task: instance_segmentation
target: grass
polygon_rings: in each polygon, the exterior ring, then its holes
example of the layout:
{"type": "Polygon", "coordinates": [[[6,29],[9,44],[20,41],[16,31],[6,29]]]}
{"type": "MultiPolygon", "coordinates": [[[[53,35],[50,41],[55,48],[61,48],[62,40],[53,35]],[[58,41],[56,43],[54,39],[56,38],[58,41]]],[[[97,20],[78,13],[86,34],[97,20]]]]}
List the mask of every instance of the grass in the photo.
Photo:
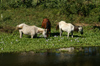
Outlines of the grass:
{"type": "Polygon", "coordinates": [[[37,9],[27,8],[29,9],[23,8],[25,9],[17,8],[19,9],[15,9],[1,10],[0,13],[4,14],[3,15],[3,19],[0,18],[0,26],[3,26],[3,28],[5,31],[0,33],[0,53],[7,52],[13,52],[30,51],[36,51],[44,49],[54,49],[66,47],[76,47],[93,46],[100,46],[100,39],[99,41],[100,35],[99,37],[100,33],[100,30],[98,28],[92,29],[90,29],[94,26],[89,26],[85,27],[84,25],[83,29],[84,27],[84,34],[82,35],[79,33],[75,33],[74,31],[74,38],[69,37],[69,38],[66,37],[67,33],[65,32],[64,31],[62,37],[59,37],[59,35],[55,33],[57,33],[60,31],[56,31],[55,28],[56,23],[62,20],[71,22],[73,21],[69,21],[69,20],[66,15],[61,15],[57,14],[55,9],[51,10],[48,10],[44,9],[46,10],[37,9]],[[51,29],[52,36],[47,39],[41,37],[39,39],[39,36],[42,36],[38,34],[38,38],[35,38],[31,39],[30,36],[24,35],[23,36],[20,40],[19,36],[19,32],[14,30],[12,33],[9,28],[7,32],[6,29],[7,28],[10,26],[11,29],[11,27],[13,28],[17,26],[15,25],[25,22],[27,24],[31,25],[35,24],[34,25],[41,27],[41,23],[43,19],[44,18],[46,17],[49,18],[51,22],[52,26],[52,31],[51,29]]]}
{"type": "MultiPolygon", "coordinates": [[[[95,33],[93,29],[88,31],[88,29],[87,31],[85,27],[84,34],[85,35],[82,35],[78,33],[74,33],[74,38],[70,38],[72,37],[68,38],[66,36],[66,32],[64,32],[62,37],[59,37],[59,35],[53,35],[47,39],[41,37],[39,38],[35,38],[31,39],[29,36],[25,35],[23,35],[23,36],[20,40],[19,36],[19,33],[17,32],[11,34],[3,33],[0,35],[0,52],[12,52],[27,51],[35,51],[43,49],[54,49],[66,47],[78,47],[93,46],[100,46],[99,35],[100,31],[97,31],[96,29],[95,33]],[[85,32],[86,31],[88,32],[85,32]]],[[[55,31],[53,28],[52,31],[53,29],[52,33],[56,32],[55,31]]],[[[38,37],[40,36],[39,34],[38,37]]]]}

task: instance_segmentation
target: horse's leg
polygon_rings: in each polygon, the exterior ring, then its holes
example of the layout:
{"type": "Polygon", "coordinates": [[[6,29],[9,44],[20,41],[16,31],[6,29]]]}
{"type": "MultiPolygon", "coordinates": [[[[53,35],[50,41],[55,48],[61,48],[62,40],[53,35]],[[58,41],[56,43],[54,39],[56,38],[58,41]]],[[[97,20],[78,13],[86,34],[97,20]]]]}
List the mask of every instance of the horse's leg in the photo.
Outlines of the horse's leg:
{"type": "Polygon", "coordinates": [[[68,31],[67,38],[69,37],[69,33],[68,31]]]}
{"type": "Polygon", "coordinates": [[[73,30],[71,33],[72,39],[73,37],[73,30]]]}
{"type": "Polygon", "coordinates": [[[35,37],[37,37],[37,34],[35,34],[35,37]]]}
{"type": "Polygon", "coordinates": [[[62,30],[60,29],[59,28],[60,32],[60,38],[62,34],[62,30]]]}
{"type": "Polygon", "coordinates": [[[19,30],[20,36],[21,39],[23,34],[22,32],[23,31],[19,30]]]}
{"type": "Polygon", "coordinates": [[[47,36],[48,38],[48,33],[49,31],[47,29],[47,36]]]}
{"type": "Polygon", "coordinates": [[[51,32],[49,30],[49,34],[51,38],[51,32]]]}
{"type": "Polygon", "coordinates": [[[33,38],[35,34],[33,33],[31,33],[31,38],[33,38]]]}
{"type": "Polygon", "coordinates": [[[31,38],[33,38],[33,34],[31,34],[31,38]]]}
{"type": "Polygon", "coordinates": [[[49,32],[50,38],[51,36],[51,27],[50,25],[49,32]]]}

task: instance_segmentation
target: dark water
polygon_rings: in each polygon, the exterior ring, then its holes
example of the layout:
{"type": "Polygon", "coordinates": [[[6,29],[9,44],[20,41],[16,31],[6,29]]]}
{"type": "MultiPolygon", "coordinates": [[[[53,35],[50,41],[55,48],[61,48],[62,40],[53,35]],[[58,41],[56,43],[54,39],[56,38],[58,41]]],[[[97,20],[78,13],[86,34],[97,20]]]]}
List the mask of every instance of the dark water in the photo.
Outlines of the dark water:
{"type": "Polygon", "coordinates": [[[57,53],[51,52],[39,53],[35,53],[31,51],[29,52],[13,53],[6,53],[0,54],[0,66],[100,66],[100,47],[88,47],[84,48],[73,48],[79,50],[79,52],[75,51],[63,52],[57,53]]]}

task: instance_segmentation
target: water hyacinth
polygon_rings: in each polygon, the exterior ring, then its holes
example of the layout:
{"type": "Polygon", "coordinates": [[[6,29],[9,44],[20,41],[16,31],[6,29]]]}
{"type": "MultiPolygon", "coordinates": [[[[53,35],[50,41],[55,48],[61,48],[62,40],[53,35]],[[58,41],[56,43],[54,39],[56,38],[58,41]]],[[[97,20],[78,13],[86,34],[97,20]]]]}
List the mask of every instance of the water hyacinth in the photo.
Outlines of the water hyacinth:
{"type": "Polygon", "coordinates": [[[3,48],[0,49],[3,50],[3,48]]]}
{"type": "Polygon", "coordinates": [[[43,35],[38,36],[41,38],[42,36],[43,35]]]}
{"type": "Polygon", "coordinates": [[[1,14],[1,19],[3,19],[3,14],[1,14]]]}
{"type": "Polygon", "coordinates": [[[53,39],[48,39],[51,40],[53,39]]]}
{"type": "Polygon", "coordinates": [[[2,42],[0,42],[0,43],[4,43],[2,42]]]}
{"type": "Polygon", "coordinates": [[[51,39],[46,39],[46,42],[53,40],[51,39]]]}
{"type": "Polygon", "coordinates": [[[59,37],[56,35],[54,35],[54,37],[59,37]]]}
{"type": "Polygon", "coordinates": [[[0,43],[3,43],[4,45],[4,42],[2,38],[0,43]]]}
{"type": "Polygon", "coordinates": [[[5,44],[3,40],[1,43],[0,41],[1,44],[5,44]]]}
{"type": "Polygon", "coordinates": [[[82,39],[84,39],[83,37],[82,39]]]}
{"type": "Polygon", "coordinates": [[[16,41],[18,41],[17,38],[16,41]]]}
{"type": "Polygon", "coordinates": [[[76,38],[75,41],[77,40],[76,38]]]}
{"type": "Polygon", "coordinates": [[[49,43],[45,44],[48,45],[48,44],[49,43]]]}
{"type": "Polygon", "coordinates": [[[13,43],[12,41],[11,44],[13,43]]]}
{"type": "Polygon", "coordinates": [[[80,38],[76,38],[76,40],[78,39],[80,38]]]}
{"type": "Polygon", "coordinates": [[[52,44],[53,46],[55,45],[53,44],[52,44]]]}
{"type": "Polygon", "coordinates": [[[80,40],[76,41],[79,42],[79,41],[80,40]]]}
{"type": "Polygon", "coordinates": [[[72,43],[72,40],[71,41],[72,43]]]}
{"type": "Polygon", "coordinates": [[[59,39],[58,41],[60,41],[59,39]]]}
{"type": "Polygon", "coordinates": [[[60,38],[63,39],[64,39],[64,37],[60,38]]]}
{"type": "Polygon", "coordinates": [[[48,42],[48,40],[45,41],[48,42]]]}

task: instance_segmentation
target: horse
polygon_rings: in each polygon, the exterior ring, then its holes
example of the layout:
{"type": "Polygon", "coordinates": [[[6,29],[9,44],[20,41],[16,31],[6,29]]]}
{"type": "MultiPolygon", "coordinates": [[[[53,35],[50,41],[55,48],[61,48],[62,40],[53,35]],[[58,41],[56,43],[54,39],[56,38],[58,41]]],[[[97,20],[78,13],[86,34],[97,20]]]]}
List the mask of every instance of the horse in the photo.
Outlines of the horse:
{"type": "Polygon", "coordinates": [[[74,24],[74,31],[79,32],[82,34],[83,34],[83,27],[81,26],[75,26],[74,24]]]}
{"type": "Polygon", "coordinates": [[[68,32],[67,38],[68,37],[69,37],[70,32],[73,39],[73,31],[77,31],[78,33],[78,31],[82,34],[83,34],[83,30],[82,26],[74,26],[74,25],[70,23],[66,23],[65,21],[61,21],[57,24],[56,29],[56,30],[59,29],[60,33],[60,38],[63,30],[64,31],[68,32]]]}
{"type": "Polygon", "coordinates": [[[18,25],[17,24],[16,29],[18,29],[20,34],[20,38],[22,38],[22,34],[31,35],[31,37],[32,39],[35,35],[36,37],[38,33],[42,33],[42,34],[46,39],[47,35],[47,29],[40,28],[34,25],[32,26],[30,26],[24,23],[18,25]]]}
{"type": "Polygon", "coordinates": [[[50,19],[44,18],[42,22],[42,26],[40,27],[47,29],[47,38],[49,33],[50,37],[51,35],[51,24],[49,20],[50,19]]]}

